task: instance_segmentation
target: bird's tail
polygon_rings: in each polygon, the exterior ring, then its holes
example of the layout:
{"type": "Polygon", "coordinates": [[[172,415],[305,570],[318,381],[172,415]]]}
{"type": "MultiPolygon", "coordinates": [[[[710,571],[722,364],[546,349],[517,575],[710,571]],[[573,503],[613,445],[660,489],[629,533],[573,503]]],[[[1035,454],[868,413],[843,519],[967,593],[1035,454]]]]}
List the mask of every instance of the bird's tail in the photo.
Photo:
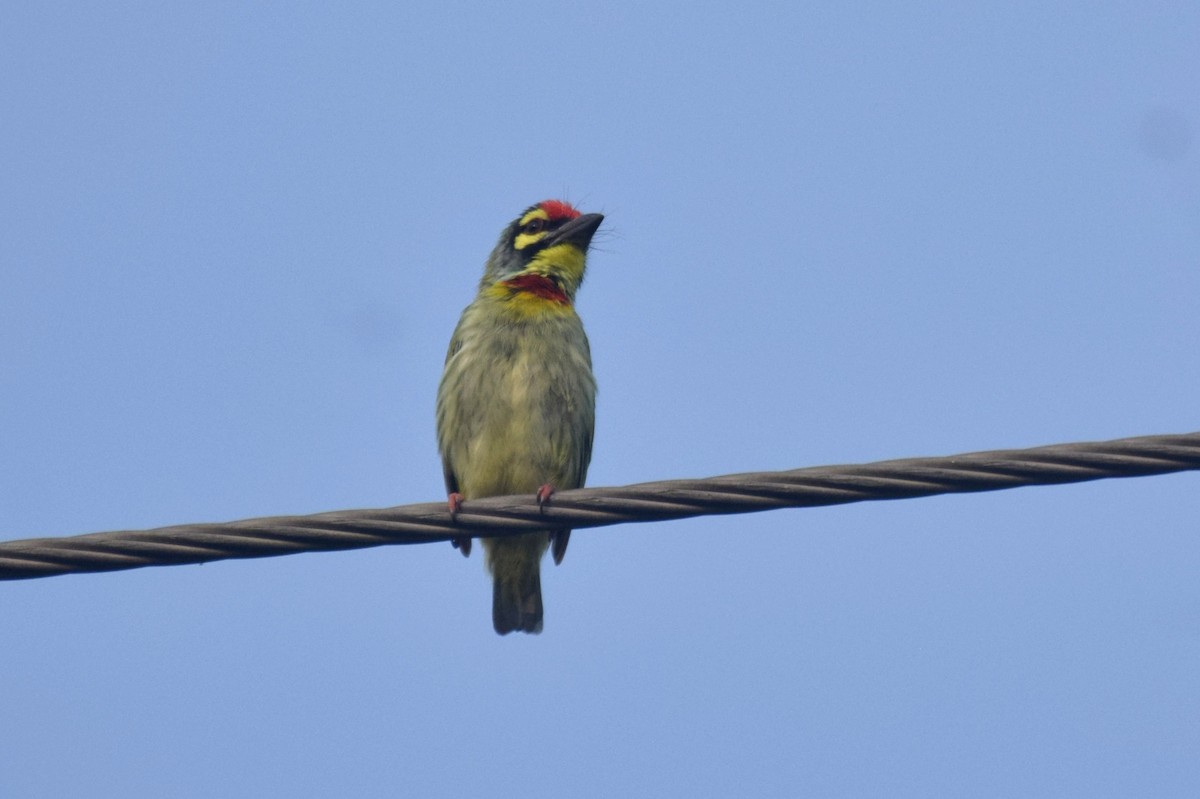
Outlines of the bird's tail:
{"type": "Polygon", "coordinates": [[[493,621],[496,632],[503,635],[513,631],[540,633],[543,627],[543,608],[540,584],[540,561],[546,547],[545,533],[493,539],[489,539],[489,559],[494,581],[493,608],[493,621]]]}

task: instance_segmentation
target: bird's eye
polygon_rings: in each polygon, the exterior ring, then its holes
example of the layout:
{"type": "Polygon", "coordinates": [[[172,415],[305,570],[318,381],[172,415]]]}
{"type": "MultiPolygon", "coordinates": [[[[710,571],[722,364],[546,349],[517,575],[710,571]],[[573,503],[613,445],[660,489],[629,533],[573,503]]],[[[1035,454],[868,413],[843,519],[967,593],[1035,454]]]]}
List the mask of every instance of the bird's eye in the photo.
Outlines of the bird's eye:
{"type": "Polygon", "coordinates": [[[542,232],[545,228],[546,223],[545,220],[538,218],[530,221],[522,227],[522,233],[529,235],[536,234],[542,232]]]}

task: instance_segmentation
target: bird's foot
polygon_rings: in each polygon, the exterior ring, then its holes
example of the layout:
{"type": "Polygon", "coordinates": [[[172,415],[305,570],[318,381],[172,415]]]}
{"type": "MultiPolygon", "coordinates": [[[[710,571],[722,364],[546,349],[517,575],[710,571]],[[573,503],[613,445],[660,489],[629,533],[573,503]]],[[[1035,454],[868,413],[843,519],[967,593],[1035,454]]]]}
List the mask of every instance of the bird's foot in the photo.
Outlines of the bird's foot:
{"type": "Polygon", "coordinates": [[[552,496],[555,492],[555,487],[550,484],[543,484],[538,489],[535,495],[539,508],[544,510],[544,506],[549,503],[552,496]]]}
{"type": "MultiPolygon", "coordinates": [[[[548,539],[551,546],[553,559],[556,565],[560,564],[565,553],[570,534],[570,530],[551,531],[548,535],[548,539]]],[[[552,496],[555,492],[555,487],[550,484],[543,484],[537,491],[535,495],[540,509],[544,510],[545,506],[549,503],[552,496]]]]}
{"type": "MultiPolygon", "coordinates": [[[[458,492],[451,492],[448,496],[448,507],[452,522],[456,520],[457,514],[461,511],[464,497],[458,492]]],[[[469,537],[464,538],[452,538],[451,542],[454,548],[460,550],[464,557],[469,557],[473,540],[469,537]]]]}

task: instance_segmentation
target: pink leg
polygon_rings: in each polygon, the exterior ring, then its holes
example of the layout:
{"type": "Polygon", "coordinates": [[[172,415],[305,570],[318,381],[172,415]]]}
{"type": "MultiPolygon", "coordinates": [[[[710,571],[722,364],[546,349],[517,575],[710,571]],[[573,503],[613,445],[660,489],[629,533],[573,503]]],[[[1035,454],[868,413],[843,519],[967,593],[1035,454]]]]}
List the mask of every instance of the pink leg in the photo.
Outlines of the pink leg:
{"type": "MultiPolygon", "coordinates": [[[[448,496],[448,504],[451,520],[454,521],[458,513],[461,511],[464,497],[458,492],[451,492],[448,496]]],[[[469,557],[471,551],[472,541],[470,537],[464,538],[455,538],[451,539],[452,546],[461,551],[464,557],[469,557]]]]}
{"type": "MultiPolygon", "coordinates": [[[[553,559],[556,565],[560,564],[565,554],[571,530],[550,531],[548,538],[551,545],[553,559]]],[[[548,504],[556,488],[550,484],[542,484],[535,495],[541,509],[548,504]]]]}

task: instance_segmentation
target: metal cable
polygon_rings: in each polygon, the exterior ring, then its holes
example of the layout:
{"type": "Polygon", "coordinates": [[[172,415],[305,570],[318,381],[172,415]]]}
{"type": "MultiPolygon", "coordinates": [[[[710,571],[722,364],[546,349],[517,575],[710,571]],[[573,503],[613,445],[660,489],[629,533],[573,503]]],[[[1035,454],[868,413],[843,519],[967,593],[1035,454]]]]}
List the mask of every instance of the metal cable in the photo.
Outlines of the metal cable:
{"type": "Polygon", "coordinates": [[[660,481],[620,487],[567,490],[555,494],[550,504],[540,510],[532,495],[468,500],[453,521],[444,502],[415,504],[382,509],[339,511],[303,516],[270,517],[223,523],[190,524],[153,529],[0,542],[0,579],[15,580],[78,572],[102,572],[156,565],[194,564],[223,559],[264,557],[310,551],[344,550],[390,544],[429,543],[466,535],[507,534],[558,528],[587,528],[630,522],[660,521],[710,514],[734,514],[792,507],[806,507],[1087,481],[1113,477],[1145,476],[1200,469],[1200,433],[1136,437],[1105,442],[1064,444],[1030,449],[981,452],[953,456],[894,460],[861,465],[813,467],[791,471],[738,474],[705,479],[660,481]]]}

